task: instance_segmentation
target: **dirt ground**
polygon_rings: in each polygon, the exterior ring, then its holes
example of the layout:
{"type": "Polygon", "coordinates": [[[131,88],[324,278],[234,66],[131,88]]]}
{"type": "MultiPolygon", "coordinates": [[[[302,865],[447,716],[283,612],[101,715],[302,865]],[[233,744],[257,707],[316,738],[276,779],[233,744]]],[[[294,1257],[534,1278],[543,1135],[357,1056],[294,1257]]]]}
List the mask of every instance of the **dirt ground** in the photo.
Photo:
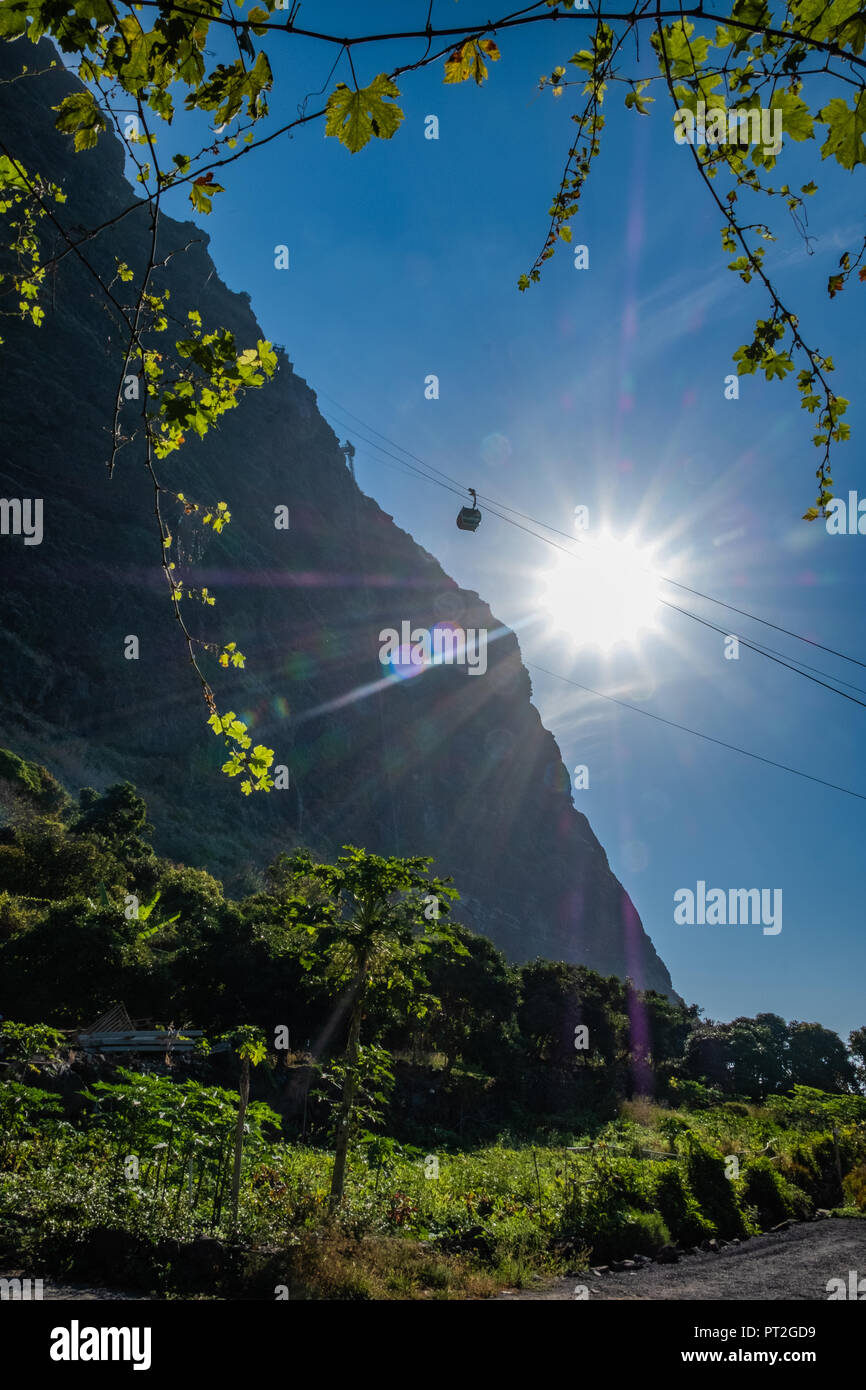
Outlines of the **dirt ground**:
{"type": "MultiPolygon", "coordinates": [[[[547,1287],[504,1291],[495,1297],[513,1300],[567,1300],[575,1298],[578,1286],[585,1286],[590,1300],[704,1300],[756,1301],[773,1300],[828,1301],[827,1281],[838,1277],[844,1280],[847,1293],[850,1270],[856,1270],[859,1278],[866,1280],[866,1220],[833,1218],[794,1226],[783,1232],[755,1237],[738,1245],[728,1245],[718,1253],[707,1252],[682,1257],[678,1263],[668,1265],[652,1264],[629,1272],[594,1275],[589,1273],[559,1280],[547,1287]]],[[[859,1298],[866,1301],[866,1281],[859,1298]]]]}

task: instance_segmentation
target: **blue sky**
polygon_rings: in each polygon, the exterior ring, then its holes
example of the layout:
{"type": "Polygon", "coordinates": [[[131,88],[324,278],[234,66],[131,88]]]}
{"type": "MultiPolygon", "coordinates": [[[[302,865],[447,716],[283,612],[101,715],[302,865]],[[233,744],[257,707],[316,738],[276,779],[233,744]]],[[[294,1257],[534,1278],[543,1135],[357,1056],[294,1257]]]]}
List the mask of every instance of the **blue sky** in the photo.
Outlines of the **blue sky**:
{"type": "MultiPolygon", "coordinates": [[[[818,456],[793,383],[744,378],[736,402],[723,398],[732,355],[770,305],[764,290],[727,272],[718,212],[673,131],[670,106],[660,88],[649,117],[624,109],[622,88],[610,90],[607,128],[573,233],[589,249],[590,269],[578,272],[564,243],[526,295],[515,289],[547,235],[546,212],[564,166],[579,89],[538,93],[538,78],[581,46],[581,26],[571,23],[504,34],[486,86],[444,87],[441,64],[400,80],[405,121],[395,137],[351,156],[315,122],[232,165],[206,225],[217,270],[233,289],[247,290],[266,335],[284,346],[339,435],[355,439],[358,483],[464,586],[476,590],[518,635],[544,723],[556,734],[567,767],[588,766],[590,788],[574,792],[683,995],[717,1019],[767,1010],[847,1031],[866,1022],[864,802],[717,748],[533,671],[532,662],[665,717],[865,794],[863,709],[742,648],[738,661],[724,660],[722,637],[661,606],[652,631],[607,653],[575,644],[554,627],[539,599],[559,552],[489,514],[474,537],[454,528],[458,498],[406,473],[380,454],[333,401],[452,478],[568,533],[576,504],[590,506],[591,530],[633,536],[664,574],[861,659],[866,536],[834,536],[799,519],[812,500],[818,456]],[[672,895],[700,880],[710,887],[783,889],[783,930],[773,937],[754,926],[675,926],[672,895]],[[290,270],[274,269],[274,246],[290,248],[290,270]],[[424,139],[424,117],[439,116],[439,140],[424,139]],[[439,400],[423,396],[428,373],[440,378],[439,400]]],[[[840,447],[834,471],[837,493],[861,486],[863,340],[860,320],[866,288],[854,281],[831,303],[824,287],[841,254],[862,239],[862,184],[808,145],[785,148],[769,182],[819,183],[809,209],[810,255],[777,197],[761,206],[779,240],[767,248],[767,266],[809,342],[834,358],[836,390],[851,398],[852,443],[840,447]]],[[[336,52],[318,42],[267,40],[279,84],[270,104],[275,121],[290,119],[305,94],[324,85],[336,52]]],[[[307,0],[298,21],[344,34],[411,26],[427,14],[424,3],[317,4],[307,0]]],[[[866,671],[662,585],[663,598],[865,688],[866,671]]],[[[358,81],[421,55],[422,43],[358,48],[358,81]]],[[[457,5],[437,0],[433,22],[456,22],[457,5]]],[[[183,121],[161,146],[188,148],[183,121]]],[[[470,0],[460,0],[459,21],[481,16],[470,0]]],[[[177,196],[166,210],[186,218],[190,207],[177,196]]],[[[344,58],[325,90],[350,77],[344,58]]]]}

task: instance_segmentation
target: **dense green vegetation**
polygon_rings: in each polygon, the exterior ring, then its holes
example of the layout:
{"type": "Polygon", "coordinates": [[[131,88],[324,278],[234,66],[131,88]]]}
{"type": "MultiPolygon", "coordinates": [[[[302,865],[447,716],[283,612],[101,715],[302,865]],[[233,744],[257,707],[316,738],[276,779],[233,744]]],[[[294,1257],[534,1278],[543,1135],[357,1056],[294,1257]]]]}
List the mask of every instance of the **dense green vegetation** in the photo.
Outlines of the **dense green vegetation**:
{"type": "Polygon", "coordinates": [[[117,1081],[91,1084],[76,1125],[60,1121],[60,1099],[43,1088],[6,1081],[0,1087],[7,1136],[0,1157],[0,1252],[36,1267],[69,1270],[72,1275],[175,1292],[272,1297],[283,1287],[290,1297],[387,1298],[483,1295],[502,1283],[526,1282],[535,1274],[578,1271],[589,1263],[652,1254],[671,1240],[687,1248],[711,1237],[740,1238],[827,1206],[862,1210],[866,1201],[866,1099],[834,1097],[804,1088],[760,1107],[726,1103],[700,1111],[670,1109],[651,1102],[625,1102],[620,1118],[603,1126],[590,1120],[574,1153],[566,1145],[569,1134],[538,1148],[503,1135],[496,1143],[467,1149],[440,1147],[436,1154],[382,1137],[350,1152],[345,1197],[336,1217],[328,1214],[332,1157],[324,1148],[280,1139],[279,1116],[263,1103],[250,1103],[238,1224],[228,1216],[228,1175],[237,1100],[226,1089],[122,1070],[117,1081]],[[724,1156],[739,1155],[740,1176],[730,1181],[724,1156]]]}
{"type": "Polygon", "coordinates": [[[862,1094],[866,1029],[843,1040],[817,1023],[787,1022],[769,1013],[724,1024],[702,1019],[698,1009],[580,967],[540,959],[518,966],[453,920],[457,894],[422,859],[386,860],[349,848],[336,865],[317,864],[307,854],[281,855],[246,899],[231,902],[210,874],[161,859],[151,851],[145,803],[128,784],[69,798],[45,770],[0,752],[0,1029],[0,1254],[176,1291],[290,1291],[290,1296],[391,1297],[484,1294],[494,1283],[709,1239],[741,1237],[817,1209],[866,1204],[866,1098],[862,1094]],[[133,1018],[202,1028],[207,1036],[191,1056],[107,1062],[72,1049],[75,1031],[121,1000],[133,1018]]]}

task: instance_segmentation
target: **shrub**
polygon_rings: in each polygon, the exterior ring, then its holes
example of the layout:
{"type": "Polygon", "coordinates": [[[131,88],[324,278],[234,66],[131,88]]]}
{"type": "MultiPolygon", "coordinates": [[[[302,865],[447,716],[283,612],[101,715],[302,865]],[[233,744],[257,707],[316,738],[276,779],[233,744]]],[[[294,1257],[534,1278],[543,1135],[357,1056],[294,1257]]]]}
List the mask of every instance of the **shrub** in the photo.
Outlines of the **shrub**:
{"type": "Polygon", "coordinates": [[[6,784],[16,798],[39,810],[44,816],[58,816],[64,814],[72,804],[71,799],[61,785],[47,769],[38,764],[25,761],[6,748],[0,750],[0,781],[6,784]]]}
{"type": "Polygon", "coordinates": [[[866,1211],[866,1164],[861,1164],[848,1173],[843,1182],[843,1190],[848,1203],[855,1206],[862,1211],[866,1211]]]}
{"type": "Polygon", "coordinates": [[[686,1120],[676,1114],[670,1114],[663,1117],[659,1122],[658,1129],[665,1139],[673,1144],[678,1136],[688,1131],[690,1126],[686,1120]]]}
{"type": "Polygon", "coordinates": [[[38,915],[38,909],[34,906],[5,891],[0,890],[0,941],[12,937],[29,929],[38,915]]]}
{"type": "Polygon", "coordinates": [[[497,1262],[510,1258],[518,1260],[524,1260],[539,1256],[547,1247],[547,1237],[542,1228],[526,1213],[515,1213],[496,1221],[490,1228],[491,1238],[490,1243],[492,1261],[497,1262]]]}
{"type": "Polygon", "coordinates": [[[717,1105],[722,1099],[722,1092],[716,1087],[708,1087],[696,1081],[685,1079],[673,1078],[670,1084],[672,1097],[677,1104],[693,1110],[705,1110],[710,1109],[717,1105]]]}
{"type": "Polygon", "coordinates": [[[652,1194],[659,1212],[675,1241],[684,1246],[692,1246],[713,1235],[714,1227],[702,1215],[696,1201],[686,1192],[678,1165],[671,1163],[659,1167],[652,1184],[652,1194]]]}
{"type": "Polygon", "coordinates": [[[797,1185],[802,1187],[817,1206],[832,1208],[838,1204],[842,1196],[836,1165],[836,1153],[832,1134],[817,1134],[804,1139],[792,1149],[789,1176],[797,1185]]]}
{"type": "Polygon", "coordinates": [[[743,1217],[737,1205],[732,1183],[727,1177],[725,1164],[722,1156],[705,1145],[692,1134],[686,1137],[686,1178],[688,1186],[702,1213],[712,1224],[718,1235],[728,1238],[742,1235],[746,1232],[743,1217]]]}
{"type": "Polygon", "coordinates": [[[759,1157],[750,1161],[743,1176],[741,1190],[742,1204],[755,1209],[758,1222],[762,1229],[768,1229],[787,1219],[794,1217],[801,1219],[810,1213],[811,1205],[808,1197],[784,1178],[775,1168],[768,1158],[759,1157]]]}
{"type": "Polygon", "coordinates": [[[652,1255],[671,1240],[671,1234],[665,1222],[659,1214],[654,1212],[641,1212],[631,1208],[624,1208],[618,1211],[609,1210],[602,1213],[593,1231],[587,1233],[587,1239],[591,1246],[593,1260],[603,1262],[628,1258],[635,1254],[652,1255]]]}

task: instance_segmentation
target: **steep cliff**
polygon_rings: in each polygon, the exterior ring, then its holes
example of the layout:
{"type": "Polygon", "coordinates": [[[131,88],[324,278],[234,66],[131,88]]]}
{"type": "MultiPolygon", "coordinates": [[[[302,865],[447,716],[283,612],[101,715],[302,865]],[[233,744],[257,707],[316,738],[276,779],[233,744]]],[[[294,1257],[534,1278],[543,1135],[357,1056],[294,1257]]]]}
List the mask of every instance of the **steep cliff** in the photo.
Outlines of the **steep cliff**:
{"type": "MultiPolygon", "coordinates": [[[[290,789],[245,798],[218,770],[225,753],[204,722],[207,714],[175,623],[162,572],[149,483],[135,444],[124,450],[112,480],[105,469],[123,345],[94,279],[73,253],[58,264],[42,328],[2,321],[3,497],[44,499],[43,543],[24,547],[22,536],[0,535],[3,593],[0,621],[0,703],[4,744],[46,765],[69,789],[130,779],[147,798],[160,851],[209,868],[238,887],[282,849],[302,842],[325,856],[352,842],[379,852],[433,855],[437,872],[453,875],[462,898],[458,915],[518,960],[540,955],[574,961],[670,994],[671,980],[587,821],[572,805],[569,780],[553,736],[542,726],[513,633],[490,641],[485,675],[447,664],[380,689],[379,630],[445,621],[498,634],[502,626],[477,594],[459,589],[434,559],[357,487],[311,390],[281,351],[277,378],[249,396],[202,442],[192,441],[160,467],[166,485],[191,497],[229,502],[233,520],[222,536],[212,536],[174,502],[168,509],[179,553],[191,560],[190,581],[217,592],[218,605],[190,612],[195,629],[214,642],[235,639],[248,657],[248,670],[226,674],[207,658],[222,708],[235,708],[291,771],[290,789]],[[274,507],[290,507],[290,532],[274,529],[274,507]],[[125,637],[139,637],[139,660],[124,659],[125,637]]],[[[89,229],[108,222],[135,197],[123,174],[123,146],[110,135],[80,156],[54,130],[50,108],[78,83],[61,69],[0,87],[3,144],[27,167],[62,185],[69,199],[58,211],[65,228],[89,229]]],[[[171,290],[170,311],[180,320],[197,307],[206,328],[230,327],[243,347],[262,337],[246,296],[233,293],[219,280],[199,226],[161,219],[158,259],[171,256],[156,283],[171,290]]],[[[148,252],[149,218],[137,209],[86,243],[87,258],[108,279],[118,257],[137,270],[148,252]]],[[[1,75],[49,66],[51,49],[0,44],[1,75]]],[[[64,245],[49,227],[45,245],[64,245]]]]}

